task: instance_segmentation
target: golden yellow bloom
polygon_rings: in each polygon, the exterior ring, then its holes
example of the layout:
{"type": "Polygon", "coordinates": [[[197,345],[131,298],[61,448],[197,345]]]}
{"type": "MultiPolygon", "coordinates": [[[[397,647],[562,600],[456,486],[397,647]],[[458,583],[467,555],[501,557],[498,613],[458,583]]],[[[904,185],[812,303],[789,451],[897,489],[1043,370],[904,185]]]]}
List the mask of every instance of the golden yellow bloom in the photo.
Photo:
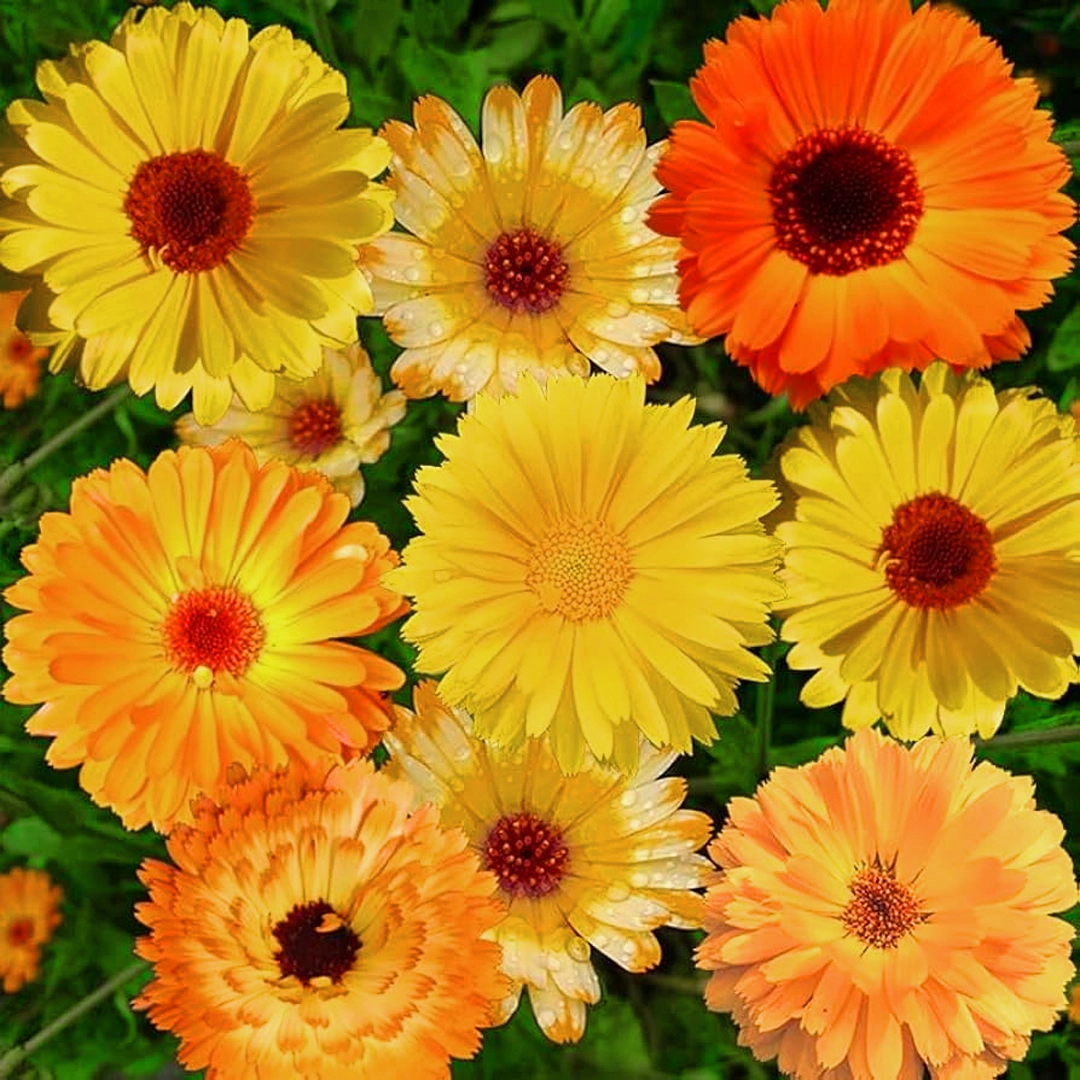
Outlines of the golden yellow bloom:
{"type": "Polygon", "coordinates": [[[9,702],[42,705],[26,724],[30,734],[53,736],[46,759],[57,768],[81,765],[80,782],[97,802],[112,807],[131,829],[146,823],[166,832],[175,820],[190,820],[189,801],[198,791],[213,792],[231,764],[284,764],[291,757],[310,759],[326,753],[364,753],[376,744],[392,713],[386,694],[403,683],[402,671],[370,651],[334,639],[371,632],[404,613],[401,596],[381,584],[382,574],[398,561],[386,538],[369,522],[345,523],[350,503],[317,474],[299,472],[278,461],[258,466],[250,449],[233,439],[219,448],[183,448],[162,453],[145,473],[127,459],[74,482],[70,512],[43,515],[39,540],[21,553],[29,574],[6,590],[6,601],[27,612],[8,621],[4,662],[12,674],[2,690],[9,702]]]}
{"type": "Polygon", "coordinates": [[[507,914],[488,935],[502,945],[502,970],[512,979],[512,990],[500,1006],[500,1022],[515,1012],[524,986],[538,1024],[549,1038],[560,1043],[579,1040],[585,1030],[587,1004],[598,1002],[601,990],[589,956],[591,945],[630,972],[645,971],[660,962],[661,950],[653,930],[663,925],[693,930],[701,925],[701,896],[695,892],[711,875],[711,863],[697,852],[711,836],[712,821],[702,813],[680,809],[687,787],[681,777],[660,778],[675,756],[643,746],[638,770],[627,777],[595,764],[571,777],[564,776],[545,739],[530,739],[512,751],[493,748],[473,735],[471,718],[462,710],[451,710],[439,699],[433,682],[424,682],[414,692],[415,713],[398,707],[396,725],[385,737],[392,756],[387,772],[413,781],[416,804],[432,802],[440,809],[442,825],[460,827],[484,866],[495,873],[507,914]]]}
{"type": "Polygon", "coordinates": [[[772,484],[748,479],[745,463],[736,455],[713,456],[725,430],[720,424],[690,426],[695,406],[688,397],[673,405],[645,405],[643,379],[600,376],[523,382],[518,397],[479,396],[455,434],[437,440],[447,460],[417,472],[415,495],[406,501],[422,533],[403,552],[403,566],[387,580],[416,599],[416,612],[402,630],[419,648],[417,670],[441,674],[440,692],[447,702],[471,710],[478,735],[508,747],[549,731],[553,753],[565,771],[580,769],[588,748],[597,759],[633,771],[642,733],[657,747],[689,752],[693,738],[707,743],[717,737],[711,712],[729,716],[739,707],[733,690],[740,678],[764,681],[769,668],[747,648],[769,642],[768,605],[782,594],[775,573],[780,545],[766,536],[758,519],[777,502],[772,484]]]}
{"type": "Polygon", "coordinates": [[[858,729],[882,717],[896,736],[911,740],[927,732],[992,735],[1018,686],[1044,698],[1059,698],[1077,676],[1073,655],[1080,646],[1080,463],[1073,421],[1029,388],[996,393],[989,382],[971,372],[959,377],[940,363],[925,371],[918,389],[899,368],[836,390],[827,406],[813,407],[811,424],[796,431],[780,454],[787,520],[775,530],[786,546],[783,639],[796,643],[787,660],[794,669],[820,669],[802,690],[802,702],[816,708],[844,700],[844,724],[858,729]]]}
{"type": "Polygon", "coordinates": [[[63,919],[58,907],[63,897],[62,890],[53,884],[48,874],[40,870],[17,867],[0,875],[0,982],[4,993],[13,993],[38,978],[41,948],[51,939],[53,932],[63,919]]]}
{"type": "Polygon", "coordinates": [[[469,399],[484,388],[493,393],[513,392],[522,371],[540,377],[565,370],[587,376],[591,362],[617,377],[639,372],[651,383],[661,371],[653,345],[660,341],[694,342],[676,298],[678,241],[656,236],[643,221],[660,188],[652,173],[662,146],[647,146],[638,106],[626,102],[605,112],[593,102],[578,103],[564,115],[560,87],[550,76],[537,76],[520,95],[506,85],[490,89],[482,106],[482,148],[459,116],[440,98],[425,95],[414,104],[414,127],[392,120],[381,131],[394,153],[388,184],[397,194],[393,213],[412,236],[389,234],[359,252],[388,332],[404,349],[391,374],[411,398],[442,392],[455,401],[469,399]]]}
{"type": "Polygon", "coordinates": [[[315,470],[326,476],[337,490],[348,495],[354,508],[362,500],[365,488],[359,465],[375,463],[389,447],[391,427],[404,417],[407,400],[399,390],[383,393],[382,384],[361,344],[357,343],[340,350],[324,349],[324,366],[314,376],[299,382],[278,378],[273,401],[261,412],[250,411],[237,396],[223,417],[211,426],[200,425],[192,414],[183,415],[177,423],[177,434],[186,445],[216,446],[233,436],[239,437],[252,448],[260,464],[276,458],[300,470],[315,470]]]}
{"type": "Polygon", "coordinates": [[[777,769],[752,798],[733,799],[728,822],[709,849],[724,873],[706,895],[706,939],[698,949],[697,964],[712,972],[705,999],[712,1010],[731,1012],[742,1030],[740,1039],[761,1061],[777,1057],[780,1070],[800,1080],[923,1080],[925,1066],[932,1080],[988,1080],[1025,1055],[1032,1030],[1049,1030],[1065,1002],[1064,989],[1074,970],[1070,958],[1071,925],[1054,915],[1077,902],[1077,890],[1059,819],[1035,807],[1033,782],[984,762],[972,768],[969,740],[925,738],[910,749],[869,729],[799,769],[777,769]]]}
{"type": "Polygon", "coordinates": [[[37,79],[47,103],[18,99],[6,110],[9,123],[24,144],[0,179],[8,204],[0,207],[0,262],[18,273],[42,277],[35,303],[56,330],[41,343],[61,342],[53,356],[53,368],[78,355],[80,375],[94,390],[125,377],[139,395],[154,387],[159,405],[171,409],[192,389],[195,415],[208,424],[223,415],[235,391],[255,411],[270,403],[277,371],[297,379],[309,376],[321,366],[323,344],[356,341],[355,315],[371,309],[371,292],[355,265],[355,247],[390,228],[392,192],[370,182],[389,162],[389,147],[367,130],[337,130],[349,111],[345,79],[282,26],[270,26],[250,38],[247,23],[184,3],[129,12],[108,42],[74,45],[67,59],[39,64],[37,79]]]}
{"type": "Polygon", "coordinates": [[[293,764],[285,771],[233,772],[217,803],[201,796],[191,826],[178,826],[167,842],[175,865],[145,860],[139,876],[149,890],[149,901],[136,906],[136,916],[151,932],[137,942],[137,953],[154,964],[155,976],[134,1003],[157,1025],[180,1038],[179,1061],[191,1070],[207,1068],[207,1080],[294,1080],[354,1080],[358,1077],[449,1080],[448,1058],[472,1057],[506,987],[496,944],[482,939],[501,915],[491,874],[482,872],[461,831],[440,829],[433,806],[409,814],[412,788],[375,772],[367,761],[342,766],[293,764]]]}
{"type": "Polygon", "coordinates": [[[14,324],[21,304],[28,294],[25,290],[0,293],[0,403],[6,409],[14,409],[38,392],[41,372],[41,361],[49,354],[47,349],[35,347],[25,333],[14,324]]]}

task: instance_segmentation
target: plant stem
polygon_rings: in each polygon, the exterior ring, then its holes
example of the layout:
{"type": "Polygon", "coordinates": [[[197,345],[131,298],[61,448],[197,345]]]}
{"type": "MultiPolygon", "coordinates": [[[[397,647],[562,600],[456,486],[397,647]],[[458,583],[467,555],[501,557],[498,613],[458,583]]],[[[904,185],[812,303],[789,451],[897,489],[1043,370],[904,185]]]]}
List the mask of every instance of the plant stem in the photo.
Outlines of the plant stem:
{"type": "Polygon", "coordinates": [[[43,1028],[34,1036],[21,1045],[10,1050],[0,1058],[0,1080],[13,1076],[20,1064],[63,1030],[99,1004],[125,983],[148,969],[147,961],[139,960],[115,975],[43,1028]]]}
{"type": "Polygon", "coordinates": [[[995,736],[990,739],[977,741],[977,749],[1019,748],[1080,741],[1080,723],[1057,727],[1018,731],[995,736]]]}
{"type": "MultiPolygon", "coordinates": [[[[764,779],[769,771],[769,758],[771,747],[772,727],[775,693],[775,670],[768,681],[757,685],[755,695],[755,717],[757,737],[756,758],[756,773],[759,779],[764,779]]],[[[775,646],[769,646],[762,652],[770,667],[775,669],[775,657],[776,653],[775,646]]]]}

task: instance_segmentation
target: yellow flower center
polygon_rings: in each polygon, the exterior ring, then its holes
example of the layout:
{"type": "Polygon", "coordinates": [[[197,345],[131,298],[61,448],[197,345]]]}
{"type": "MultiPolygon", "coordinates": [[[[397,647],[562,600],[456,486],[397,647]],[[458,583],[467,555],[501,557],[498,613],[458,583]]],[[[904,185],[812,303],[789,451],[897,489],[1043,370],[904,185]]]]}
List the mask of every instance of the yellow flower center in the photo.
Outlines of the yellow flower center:
{"type": "Polygon", "coordinates": [[[928,918],[910,888],[897,880],[888,869],[877,865],[861,868],[850,883],[851,898],[840,917],[846,931],[869,947],[884,949],[895,948],[903,937],[917,925],[928,918]]]}
{"type": "Polygon", "coordinates": [[[537,596],[545,610],[558,613],[575,623],[607,618],[620,604],[633,574],[628,546],[624,538],[602,521],[564,519],[551,528],[531,553],[526,584],[537,596]]]}
{"type": "Polygon", "coordinates": [[[213,586],[208,588],[188,591],[176,596],[161,628],[166,654],[177,670],[189,675],[200,689],[210,686],[218,671],[225,670],[235,676],[241,676],[258,656],[266,637],[256,609],[248,598],[232,587],[213,586]]]}

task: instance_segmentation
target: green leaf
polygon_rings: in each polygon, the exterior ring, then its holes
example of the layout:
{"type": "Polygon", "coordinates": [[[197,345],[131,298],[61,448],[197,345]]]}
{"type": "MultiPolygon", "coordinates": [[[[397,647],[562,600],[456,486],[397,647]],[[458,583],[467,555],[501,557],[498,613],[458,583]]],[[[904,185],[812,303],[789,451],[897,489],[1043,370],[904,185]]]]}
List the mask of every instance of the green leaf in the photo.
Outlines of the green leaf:
{"type": "Polygon", "coordinates": [[[1047,352],[1047,367],[1053,371],[1067,370],[1080,365],[1080,305],[1076,305],[1062,321],[1055,330],[1047,352]]]}
{"type": "Polygon", "coordinates": [[[34,857],[34,862],[43,863],[57,857],[63,842],[63,837],[39,817],[25,817],[12,822],[0,835],[0,848],[12,855],[27,857],[34,857]]]}
{"type": "Polygon", "coordinates": [[[702,115],[695,102],[687,84],[660,80],[650,80],[658,110],[666,125],[670,127],[679,120],[688,119],[703,120],[702,115]]]}
{"type": "Polygon", "coordinates": [[[492,75],[508,75],[510,71],[522,65],[531,57],[535,56],[543,44],[545,36],[545,26],[537,19],[528,19],[505,24],[493,30],[489,42],[484,50],[488,59],[488,65],[492,75]]]}
{"type": "Polygon", "coordinates": [[[356,54],[369,70],[376,68],[381,60],[389,54],[396,40],[404,14],[402,0],[355,0],[355,27],[354,38],[356,54]]]}
{"type": "Polygon", "coordinates": [[[486,88],[489,74],[486,54],[482,51],[457,54],[433,45],[422,45],[412,38],[406,38],[396,55],[402,71],[416,94],[435,93],[447,100],[468,123],[479,116],[481,101],[486,88]]]}
{"type": "Polygon", "coordinates": [[[536,5],[534,13],[536,17],[566,33],[576,33],[579,29],[579,17],[572,0],[546,0],[536,5]]]}

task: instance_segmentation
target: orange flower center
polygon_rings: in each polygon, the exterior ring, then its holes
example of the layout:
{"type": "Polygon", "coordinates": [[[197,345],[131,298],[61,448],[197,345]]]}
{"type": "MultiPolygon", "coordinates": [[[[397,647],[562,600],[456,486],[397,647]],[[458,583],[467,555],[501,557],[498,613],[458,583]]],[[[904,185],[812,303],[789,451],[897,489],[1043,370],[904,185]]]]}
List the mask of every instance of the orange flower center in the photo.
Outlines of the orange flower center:
{"type": "Polygon", "coordinates": [[[316,457],[341,441],[343,434],[340,408],[333,400],[306,400],[292,412],[288,422],[288,438],[293,447],[306,456],[316,457]]]}
{"type": "Polygon", "coordinates": [[[212,684],[214,675],[223,670],[240,677],[258,656],[265,640],[264,630],[257,611],[249,599],[232,587],[213,586],[179,594],[173,601],[162,628],[166,654],[176,669],[192,676],[197,685],[204,688],[212,684]]]}
{"type": "Polygon", "coordinates": [[[19,947],[25,945],[31,940],[33,933],[33,921],[28,918],[19,918],[9,924],[7,935],[9,944],[14,947],[19,947]]]}
{"type": "Polygon", "coordinates": [[[3,342],[3,358],[14,364],[26,364],[30,359],[34,351],[34,347],[28,337],[23,333],[16,329],[0,337],[3,342]]]}
{"type": "Polygon", "coordinates": [[[536,594],[545,610],[556,612],[574,623],[607,618],[620,604],[633,574],[628,547],[624,538],[602,521],[577,521],[565,519],[552,528],[532,551],[525,583],[536,594]]]}
{"type": "Polygon", "coordinates": [[[913,162],[907,152],[874,133],[858,128],[819,129],[800,139],[776,164],[768,186],[778,247],[816,273],[841,276],[869,267],[887,264],[901,257],[913,235],[925,205],[913,162]]]}
{"type": "Polygon", "coordinates": [[[491,830],[483,844],[485,867],[495,873],[500,887],[513,897],[542,897],[554,891],[566,872],[568,853],[559,828],[527,812],[520,812],[500,819],[491,830]]]}
{"type": "Polygon", "coordinates": [[[991,533],[985,522],[953,498],[939,492],[920,496],[896,508],[891,524],[883,530],[881,550],[886,554],[885,576],[889,587],[907,604],[924,609],[949,609],[966,603],[981,593],[992,577],[996,566],[991,533]]]}
{"type": "Polygon", "coordinates": [[[485,257],[487,290],[495,301],[515,312],[542,313],[556,305],[565,290],[568,268],[561,256],[561,247],[528,227],[512,233],[503,233],[489,248],[485,257]]]}
{"type": "Polygon", "coordinates": [[[895,948],[903,937],[928,917],[909,887],[896,880],[890,872],[879,866],[867,866],[859,871],[849,885],[851,898],[841,915],[845,930],[869,947],[885,949],[895,948]]]}
{"type": "Polygon", "coordinates": [[[294,976],[306,987],[316,978],[325,978],[336,984],[352,968],[361,945],[359,937],[324,900],[295,905],[286,918],[276,924],[272,932],[281,947],[273,956],[283,978],[294,976]]]}
{"type": "Polygon", "coordinates": [[[241,171],[216,153],[200,149],[165,155],[141,162],[126,194],[123,208],[131,222],[131,235],[145,251],[154,250],[165,265],[177,272],[191,273],[209,270],[222,264],[240,245],[248,234],[254,215],[255,206],[247,179],[241,171]]]}

